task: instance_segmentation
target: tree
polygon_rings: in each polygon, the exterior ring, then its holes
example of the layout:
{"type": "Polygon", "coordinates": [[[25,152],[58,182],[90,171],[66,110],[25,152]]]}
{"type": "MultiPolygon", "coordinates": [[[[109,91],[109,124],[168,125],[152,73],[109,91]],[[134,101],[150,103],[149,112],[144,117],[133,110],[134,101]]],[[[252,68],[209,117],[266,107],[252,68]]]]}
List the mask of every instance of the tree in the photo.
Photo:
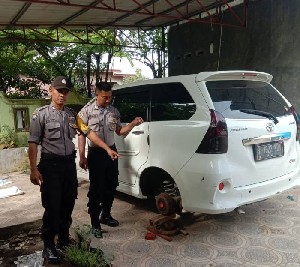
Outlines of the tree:
{"type": "Polygon", "coordinates": [[[142,80],[146,80],[147,78],[142,75],[141,70],[142,69],[136,69],[135,74],[136,74],[135,76],[131,76],[124,78],[123,83],[125,84],[134,82],[142,80]]]}
{"type": "Polygon", "coordinates": [[[119,36],[121,43],[125,43],[129,46],[135,44],[137,47],[130,48],[126,47],[125,49],[125,53],[130,60],[134,59],[139,61],[143,63],[151,69],[154,78],[158,78],[162,77],[166,75],[165,71],[167,68],[167,61],[166,56],[167,52],[166,47],[166,41],[165,28],[160,28],[162,29],[157,29],[145,31],[121,31],[119,36]]]}
{"type": "MultiPolygon", "coordinates": [[[[75,43],[76,37],[70,34],[60,33],[60,37],[61,43],[47,42],[33,42],[31,41],[38,38],[37,33],[33,32],[26,37],[31,40],[30,42],[0,41],[0,86],[5,92],[13,97],[30,98],[37,98],[41,97],[40,90],[41,82],[45,84],[49,84],[53,78],[58,75],[66,76],[72,81],[76,88],[85,88],[87,83],[86,74],[87,65],[91,62],[92,72],[96,69],[94,61],[90,62],[90,55],[98,53],[99,54],[105,53],[112,50],[106,46],[88,45],[75,43]]],[[[96,43],[103,37],[108,38],[111,33],[107,31],[101,36],[94,34],[89,37],[96,43]]],[[[23,33],[17,30],[7,34],[7,37],[12,37],[17,40],[23,33]]],[[[84,38],[84,32],[80,32],[76,35],[84,38]]],[[[43,31],[48,35],[55,34],[45,30],[43,31]]],[[[5,34],[2,31],[1,35],[5,34]]]]}
{"type": "Polygon", "coordinates": [[[89,33],[89,40],[94,45],[78,43],[78,39],[85,40],[86,31],[77,31],[76,36],[67,32],[46,30],[34,31],[27,33],[27,41],[23,39],[23,31],[14,30],[12,31],[0,32],[0,37],[2,41],[0,42],[0,86],[6,93],[10,93],[14,97],[39,98],[44,94],[41,91],[41,83],[49,84],[54,77],[58,75],[67,76],[78,90],[90,96],[90,84],[96,82],[90,80],[90,76],[99,78],[100,73],[106,72],[106,78],[112,56],[127,56],[130,61],[136,59],[142,62],[152,70],[154,77],[163,77],[166,65],[165,54],[164,31],[157,30],[147,31],[122,31],[102,30],[89,33]],[[105,53],[109,53],[108,62],[100,62],[99,57],[105,53]],[[42,42],[38,41],[40,34],[50,37],[42,42]],[[3,41],[5,34],[11,39],[16,41],[3,41]],[[55,35],[59,35],[59,42],[55,42],[55,35]],[[18,89],[12,94],[11,88],[18,89]],[[23,40],[18,42],[15,40],[23,40]]]}
{"type": "Polygon", "coordinates": [[[19,95],[22,96],[30,95],[30,98],[35,98],[40,97],[40,94],[37,95],[38,89],[40,88],[38,78],[36,77],[44,77],[45,74],[42,68],[37,67],[35,63],[38,57],[38,53],[34,50],[32,45],[26,45],[22,42],[17,44],[13,42],[0,42],[0,86],[5,92],[9,92],[9,88],[18,88],[19,95]],[[24,77],[26,75],[32,79],[25,79],[24,77]],[[24,76],[22,76],[19,74],[23,74],[24,76]]]}

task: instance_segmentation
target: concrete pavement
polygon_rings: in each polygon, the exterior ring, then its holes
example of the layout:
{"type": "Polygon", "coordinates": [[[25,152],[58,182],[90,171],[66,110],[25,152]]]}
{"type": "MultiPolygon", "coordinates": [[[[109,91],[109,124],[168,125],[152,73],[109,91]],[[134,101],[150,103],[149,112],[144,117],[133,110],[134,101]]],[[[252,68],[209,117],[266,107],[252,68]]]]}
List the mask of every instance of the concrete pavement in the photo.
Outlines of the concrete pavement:
{"type": "MultiPolygon", "coordinates": [[[[154,240],[145,240],[145,235],[149,220],[157,214],[147,206],[147,201],[133,198],[120,193],[117,194],[113,209],[113,216],[120,221],[120,227],[112,228],[104,225],[103,228],[106,232],[103,239],[92,239],[92,246],[101,248],[114,265],[120,267],[198,267],[205,266],[209,267],[259,266],[263,267],[278,266],[300,266],[300,188],[295,188],[271,199],[242,207],[246,214],[239,214],[235,212],[217,215],[209,215],[199,214],[191,216],[188,214],[178,219],[184,225],[188,235],[177,234],[170,243],[159,237],[154,240]]],[[[43,211],[41,206],[39,188],[29,183],[29,174],[25,172],[17,172],[0,176],[6,177],[14,183],[6,186],[17,185],[25,194],[2,199],[0,199],[0,236],[7,234],[7,227],[17,229],[20,224],[40,223],[43,211]]],[[[83,224],[89,224],[89,217],[86,210],[88,183],[85,181],[80,181],[79,194],[73,215],[73,226],[83,224]]]]}

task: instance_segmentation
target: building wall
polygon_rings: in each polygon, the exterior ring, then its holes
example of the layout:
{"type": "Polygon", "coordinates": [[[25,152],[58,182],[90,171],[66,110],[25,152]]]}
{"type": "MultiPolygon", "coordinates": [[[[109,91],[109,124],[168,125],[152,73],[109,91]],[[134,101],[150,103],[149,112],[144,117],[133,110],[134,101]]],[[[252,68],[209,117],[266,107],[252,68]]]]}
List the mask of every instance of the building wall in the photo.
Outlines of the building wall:
{"type": "Polygon", "coordinates": [[[27,151],[28,153],[28,149],[24,147],[18,147],[20,148],[15,148],[0,150],[0,174],[9,173],[17,171],[28,170],[29,166],[29,161],[27,151]]]}
{"type": "MultiPolygon", "coordinates": [[[[48,103],[49,103],[49,100],[43,99],[10,99],[6,97],[3,93],[4,92],[0,92],[0,130],[3,126],[7,125],[10,129],[15,129],[15,118],[14,109],[26,109],[28,108],[27,120],[30,120],[31,116],[35,109],[48,103]]],[[[21,146],[23,145],[27,145],[27,141],[28,131],[30,129],[25,129],[27,130],[15,132],[17,133],[17,138],[16,143],[21,146]]]]}
{"type": "MultiPolygon", "coordinates": [[[[247,24],[245,28],[232,27],[199,23],[187,23],[172,27],[169,32],[169,76],[196,73],[203,71],[228,70],[239,69],[265,71],[273,75],[273,84],[289,99],[299,112],[300,110],[300,55],[299,51],[300,39],[300,0],[294,0],[282,1],[280,0],[249,0],[247,11],[247,24]]],[[[240,15],[242,11],[242,5],[233,8],[240,15]]],[[[228,20],[231,16],[227,10],[224,14],[224,20],[228,20]]]]}

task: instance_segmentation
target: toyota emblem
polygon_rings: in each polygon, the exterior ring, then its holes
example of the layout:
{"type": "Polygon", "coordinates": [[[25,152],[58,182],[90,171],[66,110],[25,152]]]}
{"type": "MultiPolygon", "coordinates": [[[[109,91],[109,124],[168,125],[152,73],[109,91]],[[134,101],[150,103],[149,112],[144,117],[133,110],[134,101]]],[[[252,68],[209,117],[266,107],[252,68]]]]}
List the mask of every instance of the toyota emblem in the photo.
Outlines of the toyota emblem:
{"type": "Polygon", "coordinates": [[[274,124],[272,123],[267,123],[266,125],[266,129],[268,132],[272,132],[274,128],[274,124]]]}

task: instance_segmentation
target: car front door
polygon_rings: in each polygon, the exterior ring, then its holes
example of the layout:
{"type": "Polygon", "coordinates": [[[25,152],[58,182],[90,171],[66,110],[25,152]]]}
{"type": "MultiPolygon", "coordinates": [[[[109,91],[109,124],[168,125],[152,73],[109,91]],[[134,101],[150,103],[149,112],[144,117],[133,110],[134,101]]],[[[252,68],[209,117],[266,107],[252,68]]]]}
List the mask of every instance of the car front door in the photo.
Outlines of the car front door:
{"type": "Polygon", "coordinates": [[[120,111],[122,125],[124,126],[132,121],[136,117],[141,117],[145,120],[141,125],[135,126],[127,135],[121,136],[115,136],[115,140],[118,151],[120,155],[119,162],[119,183],[128,186],[135,186],[137,182],[138,172],[141,166],[147,162],[149,150],[149,124],[148,119],[149,101],[149,94],[148,90],[134,87],[135,88],[127,88],[114,91],[114,100],[113,105],[120,111]]]}

